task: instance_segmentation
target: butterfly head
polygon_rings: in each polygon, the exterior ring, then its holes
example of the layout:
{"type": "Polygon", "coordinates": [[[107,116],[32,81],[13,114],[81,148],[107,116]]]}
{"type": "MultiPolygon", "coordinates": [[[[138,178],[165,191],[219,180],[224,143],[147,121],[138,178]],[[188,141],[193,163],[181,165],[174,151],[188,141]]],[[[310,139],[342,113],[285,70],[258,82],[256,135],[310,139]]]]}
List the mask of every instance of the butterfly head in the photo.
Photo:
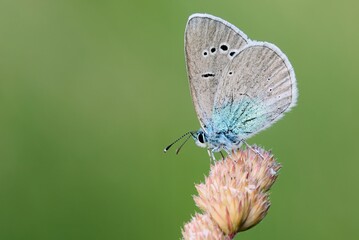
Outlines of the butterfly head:
{"type": "Polygon", "coordinates": [[[206,133],[201,129],[199,130],[192,135],[194,139],[197,146],[204,148],[208,147],[208,139],[206,133]]]}

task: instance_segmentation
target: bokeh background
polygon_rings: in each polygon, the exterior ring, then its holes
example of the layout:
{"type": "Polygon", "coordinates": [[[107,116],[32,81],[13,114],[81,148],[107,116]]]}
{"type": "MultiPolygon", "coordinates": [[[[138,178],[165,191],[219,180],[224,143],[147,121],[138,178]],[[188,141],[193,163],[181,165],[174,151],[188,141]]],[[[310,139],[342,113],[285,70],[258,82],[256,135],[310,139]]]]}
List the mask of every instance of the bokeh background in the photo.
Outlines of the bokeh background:
{"type": "Polygon", "coordinates": [[[333,1],[329,0],[261,0],[248,1],[228,0],[170,0],[148,1],[112,0],[90,1],[0,0],[0,239],[8,240],[135,239],[179,239],[183,225],[197,209],[191,197],[195,193],[194,184],[202,181],[210,168],[206,151],[189,142],[178,157],[173,151],[163,155],[163,147],[185,132],[199,127],[190,96],[185,67],[183,48],[183,34],[188,15],[197,12],[205,12],[219,16],[239,27],[252,39],[273,42],[286,53],[295,69],[298,81],[299,95],[298,106],[272,127],[249,140],[251,144],[256,143],[272,151],[283,166],[280,176],[271,193],[272,206],[267,217],[257,227],[238,235],[235,239],[358,239],[359,165],[358,153],[359,115],[358,40],[359,2],[354,0],[333,1]]]}

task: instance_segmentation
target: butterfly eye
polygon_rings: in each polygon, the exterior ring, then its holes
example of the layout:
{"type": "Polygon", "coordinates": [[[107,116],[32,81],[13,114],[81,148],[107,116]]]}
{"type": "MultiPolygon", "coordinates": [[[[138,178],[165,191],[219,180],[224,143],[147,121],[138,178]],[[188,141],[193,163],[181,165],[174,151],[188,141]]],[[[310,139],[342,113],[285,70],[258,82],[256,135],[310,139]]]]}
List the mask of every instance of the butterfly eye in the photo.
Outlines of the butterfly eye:
{"type": "Polygon", "coordinates": [[[234,75],[233,74],[233,71],[229,71],[228,74],[230,76],[234,75]]]}
{"type": "Polygon", "coordinates": [[[200,133],[198,136],[198,141],[203,144],[205,143],[205,139],[203,135],[203,133],[200,133]]]}
{"type": "Polygon", "coordinates": [[[204,50],[202,54],[205,58],[206,57],[208,56],[208,51],[206,50],[204,50]]]}

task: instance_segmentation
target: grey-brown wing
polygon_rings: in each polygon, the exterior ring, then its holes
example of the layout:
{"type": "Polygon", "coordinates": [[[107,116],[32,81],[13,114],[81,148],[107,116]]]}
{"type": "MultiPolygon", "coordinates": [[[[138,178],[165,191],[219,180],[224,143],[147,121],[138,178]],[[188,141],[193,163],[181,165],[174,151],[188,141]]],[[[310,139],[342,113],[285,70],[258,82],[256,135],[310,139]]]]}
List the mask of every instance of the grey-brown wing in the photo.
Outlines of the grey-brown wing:
{"type": "Polygon", "coordinates": [[[219,77],[225,66],[233,59],[234,55],[238,53],[240,49],[250,41],[244,33],[231,24],[217,17],[206,14],[194,14],[189,17],[185,32],[185,53],[187,66],[187,70],[192,98],[197,115],[202,127],[206,125],[212,116],[212,112],[215,95],[220,78],[219,77]]]}
{"type": "Polygon", "coordinates": [[[271,125],[280,118],[295,105],[297,98],[297,94],[296,81],[293,68],[285,55],[273,44],[253,41],[239,52],[228,65],[222,74],[215,100],[213,111],[213,123],[216,130],[223,131],[228,130],[233,132],[243,139],[246,139],[271,125]]]}

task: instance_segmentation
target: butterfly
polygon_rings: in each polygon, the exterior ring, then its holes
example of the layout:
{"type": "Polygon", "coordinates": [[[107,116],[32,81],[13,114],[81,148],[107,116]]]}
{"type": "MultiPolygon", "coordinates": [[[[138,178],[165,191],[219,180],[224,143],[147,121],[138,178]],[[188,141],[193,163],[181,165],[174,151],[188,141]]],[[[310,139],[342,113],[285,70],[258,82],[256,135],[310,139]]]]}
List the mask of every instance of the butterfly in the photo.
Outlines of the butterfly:
{"type": "Polygon", "coordinates": [[[190,131],[165,148],[165,152],[175,143],[184,137],[188,136],[177,150],[177,154],[187,140],[192,137],[198,146],[207,148],[211,158],[215,160],[214,153],[223,150],[229,154],[233,151],[241,147],[243,143],[250,147],[246,142],[248,138],[269,127],[278,120],[296,104],[298,94],[296,84],[296,80],[293,68],[285,54],[278,47],[270,43],[251,40],[239,29],[223,19],[207,14],[192,14],[188,20],[185,32],[185,53],[190,89],[195,110],[201,126],[198,131],[190,131]]]}

